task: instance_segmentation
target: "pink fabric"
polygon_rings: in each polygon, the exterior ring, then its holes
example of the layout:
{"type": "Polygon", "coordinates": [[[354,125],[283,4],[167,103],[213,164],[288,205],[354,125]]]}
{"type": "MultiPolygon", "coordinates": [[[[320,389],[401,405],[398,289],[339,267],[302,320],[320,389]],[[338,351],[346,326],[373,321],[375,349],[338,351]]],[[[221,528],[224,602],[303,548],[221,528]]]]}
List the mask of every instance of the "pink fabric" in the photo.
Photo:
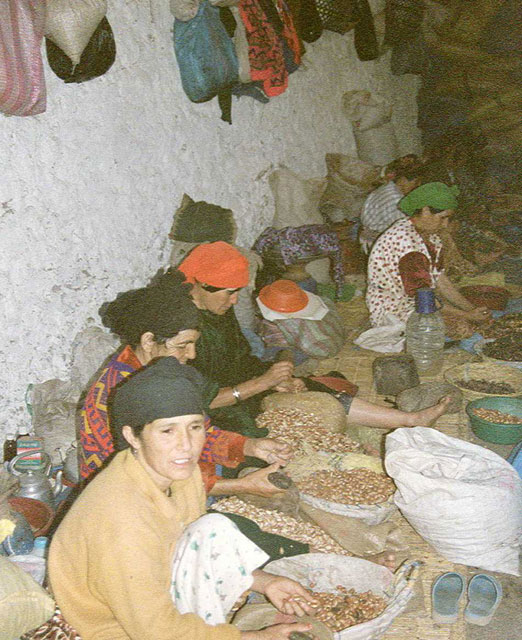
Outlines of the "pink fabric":
{"type": "Polygon", "coordinates": [[[46,108],[46,91],[41,49],[44,30],[46,4],[45,0],[3,0],[0,4],[0,111],[6,114],[22,116],[34,115],[44,112],[46,108]]]}

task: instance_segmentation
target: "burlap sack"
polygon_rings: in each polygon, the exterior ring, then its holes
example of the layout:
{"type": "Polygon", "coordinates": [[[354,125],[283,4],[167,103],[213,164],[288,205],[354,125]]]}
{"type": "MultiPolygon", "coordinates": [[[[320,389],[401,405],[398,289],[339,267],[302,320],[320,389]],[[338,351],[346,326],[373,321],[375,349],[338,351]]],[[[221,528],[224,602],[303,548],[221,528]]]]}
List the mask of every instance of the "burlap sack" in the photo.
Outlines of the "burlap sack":
{"type": "Polygon", "coordinates": [[[275,202],[275,215],[271,226],[280,229],[290,226],[296,227],[308,224],[324,224],[324,220],[319,211],[319,202],[327,181],[323,178],[304,179],[284,166],[275,170],[269,175],[268,180],[275,202]]]}
{"type": "Polygon", "coordinates": [[[330,431],[337,433],[345,433],[346,429],[346,414],[343,407],[337,399],[327,393],[319,392],[307,391],[299,393],[275,393],[268,396],[262,401],[262,410],[279,409],[298,409],[315,415],[321,418],[322,426],[330,431]]]}

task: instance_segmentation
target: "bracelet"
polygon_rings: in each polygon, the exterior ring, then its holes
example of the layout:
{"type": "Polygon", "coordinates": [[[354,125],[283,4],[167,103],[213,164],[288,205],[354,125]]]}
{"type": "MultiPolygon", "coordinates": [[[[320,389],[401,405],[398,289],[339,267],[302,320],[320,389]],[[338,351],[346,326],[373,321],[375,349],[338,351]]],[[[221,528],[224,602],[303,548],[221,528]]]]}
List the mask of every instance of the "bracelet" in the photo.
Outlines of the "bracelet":
{"type": "Polygon", "coordinates": [[[235,387],[233,387],[232,390],[232,395],[233,395],[235,399],[237,404],[239,404],[240,403],[242,398],[241,395],[240,391],[235,387]]]}

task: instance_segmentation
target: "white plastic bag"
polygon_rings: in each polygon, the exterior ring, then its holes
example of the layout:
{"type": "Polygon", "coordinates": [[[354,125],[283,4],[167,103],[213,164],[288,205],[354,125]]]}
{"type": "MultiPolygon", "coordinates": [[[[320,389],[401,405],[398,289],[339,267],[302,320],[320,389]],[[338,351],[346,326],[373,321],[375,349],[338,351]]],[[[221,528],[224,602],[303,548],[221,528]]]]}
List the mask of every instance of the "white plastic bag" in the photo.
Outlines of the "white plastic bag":
{"type": "Polygon", "coordinates": [[[353,342],[363,348],[384,353],[399,353],[403,350],[405,342],[405,323],[399,321],[397,317],[389,313],[386,316],[387,324],[383,326],[375,327],[360,334],[353,342]]]}
{"type": "Polygon", "coordinates": [[[370,621],[355,625],[344,630],[333,634],[335,640],[375,640],[381,637],[392,623],[394,618],[403,612],[412,596],[419,570],[417,562],[404,564],[394,574],[387,568],[362,559],[332,554],[304,554],[271,562],[264,568],[267,572],[294,579],[306,588],[312,588],[319,592],[334,592],[337,585],[342,585],[348,589],[352,588],[359,593],[369,591],[388,600],[388,605],[382,614],[370,621]]]}
{"type": "Polygon", "coordinates": [[[451,561],[484,569],[519,575],[519,545],[522,539],[522,481],[509,463],[496,454],[484,448],[425,427],[399,428],[387,436],[385,464],[388,473],[396,483],[395,503],[417,532],[441,554],[451,561]]]}

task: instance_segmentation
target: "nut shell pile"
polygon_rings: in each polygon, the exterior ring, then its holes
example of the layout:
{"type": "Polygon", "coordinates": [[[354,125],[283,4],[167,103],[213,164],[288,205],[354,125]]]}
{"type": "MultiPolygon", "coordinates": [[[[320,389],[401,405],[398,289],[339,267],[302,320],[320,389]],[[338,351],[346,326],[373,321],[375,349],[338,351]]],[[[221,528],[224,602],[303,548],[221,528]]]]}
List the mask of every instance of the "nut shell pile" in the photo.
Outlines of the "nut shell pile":
{"type": "Polygon", "coordinates": [[[355,505],[363,504],[368,505],[379,504],[389,499],[395,491],[395,486],[392,480],[385,475],[365,468],[359,468],[347,471],[336,471],[323,470],[315,472],[303,480],[297,483],[300,492],[336,503],[355,505]]]}
{"type": "Polygon", "coordinates": [[[497,319],[488,327],[481,331],[481,332],[485,338],[499,338],[511,335],[517,332],[522,332],[522,313],[511,313],[513,314],[508,314],[497,319]]]}
{"type": "Polygon", "coordinates": [[[317,525],[301,521],[297,519],[277,511],[260,508],[245,502],[237,497],[230,497],[220,500],[212,506],[214,510],[225,513],[234,513],[250,519],[258,525],[262,531],[283,536],[302,543],[307,544],[317,552],[322,553],[331,553],[348,556],[352,555],[340,545],[317,525]]]}
{"type": "Polygon", "coordinates": [[[504,413],[500,411],[494,409],[478,408],[473,409],[473,413],[484,420],[497,423],[498,424],[517,425],[522,424],[522,418],[515,415],[504,413]]]}
{"type": "Polygon", "coordinates": [[[361,445],[342,434],[332,432],[323,427],[319,418],[313,414],[297,409],[270,409],[257,416],[256,423],[259,428],[269,428],[269,437],[281,440],[289,444],[297,451],[303,442],[308,443],[314,450],[332,453],[345,453],[362,451],[361,445]]]}
{"type": "Polygon", "coordinates": [[[381,614],[387,606],[387,602],[381,597],[374,594],[370,591],[358,594],[354,589],[348,589],[339,585],[336,593],[320,592],[313,592],[312,596],[317,603],[311,606],[315,609],[313,617],[322,622],[333,631],[341,631],[351,626],[372,620],[381,614]]]}

